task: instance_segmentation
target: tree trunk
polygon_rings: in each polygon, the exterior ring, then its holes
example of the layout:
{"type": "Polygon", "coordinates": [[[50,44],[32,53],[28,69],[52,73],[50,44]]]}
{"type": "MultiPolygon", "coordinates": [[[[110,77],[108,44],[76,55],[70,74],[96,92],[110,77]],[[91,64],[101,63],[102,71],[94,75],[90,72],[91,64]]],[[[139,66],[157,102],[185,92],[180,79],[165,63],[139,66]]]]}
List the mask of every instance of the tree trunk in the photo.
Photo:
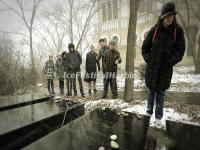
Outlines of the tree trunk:
{"type": "Polygon", "coordinates": [[[73,17],[73,0],[69,0],[70,12],[69,24],[70,26],[70,40],[72,44],[73,42],[73,19],[72,21],[73,17]]]}
{"type": "Polygon", "coordinates": [[[200,74],[200,36],[198,39],[198,47],[197,60],[197,66],[195,66],[195,74],[200,74]]]}
{"type": "Polygon", "coordinates": [[[134,51],[136,43],[136,28],[137,16],[137,12],[139,5],[140,0],[130,0],[130,10],[129,25],[128,30],[127,43],[126,60],[126,73],[127,75],[125,79],[124,99],[124,101],[129,102],[134,101],[134,51]]]}
{"type": "Polygon", "coordinates": [[[29,34],[30,38],[29,36],[30,40],[30,51],[31,65],[31,74],[32,84],[33,86],[36,85],[36,75],[35,68],[34,57],[32,45],[32,29],[30,29],[29,32],[30,36],[29,34]]]}

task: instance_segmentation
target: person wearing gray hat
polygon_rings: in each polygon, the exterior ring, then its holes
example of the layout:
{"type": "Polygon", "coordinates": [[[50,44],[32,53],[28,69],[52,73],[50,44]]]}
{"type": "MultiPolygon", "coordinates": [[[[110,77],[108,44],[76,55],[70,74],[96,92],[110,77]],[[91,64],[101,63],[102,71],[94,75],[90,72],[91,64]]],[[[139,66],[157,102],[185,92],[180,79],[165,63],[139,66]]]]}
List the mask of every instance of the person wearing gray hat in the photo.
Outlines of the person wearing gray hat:
{"type": "Polygon", "coordinates": [[[185,43],[184,32],[181,26],[177,23],[176,18],[177,13],[175,7],[175,2],[167,2],[162,7],[160,16],[156,25],[151,28],[142,44],[142,55],[146,63],[145,78],[145,83],[147,87],[148,92],[147,97],[147,109],[146,113],[149,115],[153,115],[154,99],[156,99],[156,103],[155,116],[157,122],[159,123],[163,116],[163,111],[165,91],[170,87],[173,71],[173,66],[180,62],[182,60],[185,50],[185,43]]]}

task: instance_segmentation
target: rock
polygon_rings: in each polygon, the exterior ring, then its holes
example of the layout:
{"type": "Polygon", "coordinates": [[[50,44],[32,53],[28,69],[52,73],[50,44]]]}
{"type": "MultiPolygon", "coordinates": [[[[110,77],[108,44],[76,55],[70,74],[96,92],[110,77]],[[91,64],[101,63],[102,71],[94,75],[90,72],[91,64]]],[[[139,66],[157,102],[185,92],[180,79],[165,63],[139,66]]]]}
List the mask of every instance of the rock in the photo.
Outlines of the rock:
{"type": "Polygon", "coordinates": [[[114,141],[111,141],[111,148],[115,149],[119,149],[119,144],[114,141]]]}
{"type": "Polygon", "coordinates": [[[106,149],[102,146],[97,149],[99,150],[104,150],[106,149]]]}
{"type": "Polygon", "coordinates": [[[103,106],[102,109],[104,112],[106,108],[103,106]]]}
{"type": "Polygon", "coordinates": [[[112,140],[116,140],[117,139],[117,135],[111,135],[110,138],[112,140]]]}

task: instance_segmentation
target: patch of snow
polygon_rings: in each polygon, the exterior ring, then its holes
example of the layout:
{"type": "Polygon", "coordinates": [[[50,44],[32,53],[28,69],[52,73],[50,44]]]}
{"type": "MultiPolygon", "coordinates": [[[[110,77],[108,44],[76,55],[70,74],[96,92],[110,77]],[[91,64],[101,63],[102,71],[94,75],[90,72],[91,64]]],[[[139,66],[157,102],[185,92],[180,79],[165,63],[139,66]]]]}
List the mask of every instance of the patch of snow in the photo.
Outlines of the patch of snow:
{"type": "Polygon", "coordinates": [[[115,99],[116,100],[112,99],[99,99],[101,100],[91,101],[86,101],[85,105],[85,109],[86,111],[90,111],[97,107],[107,107],[115,109],[119,109],[119,108],[121,109],[129,107],[129,103],[124,102],[123,100],[115,99]]]}
{"type": "Polygon", "coordinates": [[[37,82],[36,86],[40,87],[44,85],[42,83],[38,83],[37,82]]]}
{"type": "MultiPolygon", "coordinates": [[[[97,107],[108,107],[114,109],[120,109],[125,112],[130,112],[143,115],[146,115],[146,102],[144,101],[139,102],[139,104],[131,105],[130,104],[123,101],[124,100],[116,99],[117,100],[109,99],[100,99],[102,100],[92,101],[86,101],[85,106],[85,108],[86,112],[94,109],[97,107]]],[[[154,113],[151,117],[150,122],[150,126],[152,127],[166,129],[166,125],[165,121],[168,120],[176,121],[181,122],[193,124],[198,125],[200,125],[199,123],[195,122],[191,122],[192,118],[190,118],[187,114],[176,112],[174,109],[170,108],[164,108],[163,117],[161,120],[161,124],[159,125],[157,124],[154,113]]],[[[154,111],[155,113],[155,110],[154,111]]]]}
{"type": "MultiPolygon", "coordinates": [[[[165,121],[167,120],[178,121],[178,122],[191,123],[192,118],[191,118],[186,114],[173,111],[175,110],[171,108],[164,108],[163,113],[163,118],[161,120],[161,126],[156,123],[156,119],[154,113],[151,117],[150,122],[150,126],[153,127],[166,129],[166,125],[165,121]]],[[[123,111],[130,112],[132,112],[140,114],[145,115],[146,111],[146,105],[142,105],[138,104],[126,109],[123,109],[123,111]]],[[[199,123],[195,123],[195,121],[193,124],[199,125],[199,123]]],[[[154,111],[155,113],[155,108],[154,111]]]]}

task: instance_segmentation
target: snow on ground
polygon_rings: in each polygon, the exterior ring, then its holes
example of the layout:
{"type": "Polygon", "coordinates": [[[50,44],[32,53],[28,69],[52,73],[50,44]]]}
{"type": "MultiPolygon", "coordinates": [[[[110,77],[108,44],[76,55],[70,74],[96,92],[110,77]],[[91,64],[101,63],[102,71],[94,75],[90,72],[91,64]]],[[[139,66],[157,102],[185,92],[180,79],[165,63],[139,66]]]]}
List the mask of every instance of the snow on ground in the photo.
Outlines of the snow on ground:
{"type": "MultiPolygon", "coordinates": [[[[174,67],[174,70],[171,85],[169,91],[173,91],[190,92],[194,92],[199,93],[200,91],[200,74],[194,74],[195,68],[194,70],[194,66],[180,66],[178,67],[174,67]]],[[[141,80],[137,69],[135,70],[134,81],[134,87],[136,91],[139,91],[144,89],[145,87],[144,82],[141,80]]],[[[119,72],[117,79],[118,90],[121,91],[125,90],[124,89],[125,81],[124,75],[120,75],[120,73],[119,72]]],[[[101,79],[97,81],[97,85],[98,89],[103,89],[103,83],[101,79]]]]}
{"type": "Polygon", "coordinates": [[[190,92],[194,92],[199,93],[200,91],[200,74],[194,74],[195,68],[194,70],[194,66],[183,66],[179,67],[175,67],[174,69],[174,73],[172,79],[172,84],[170,90],[171,91],[175,91],[190,92]]]}
{"type": "MultiPolygon", "coordinates": [[[[108,99],[99,99],[101,100],[93,101],[86,101],[85,104],[85,108],[86,112],[89,112],[95,109],[96,108],[101,108],[106,107],[122,111],[128,112],[132,112],[138,114],[146,115],[146,102],[144,101],[136,101],[135,104],[131,104],[127,103],[122,100],[116,99],[118,100],[108,99]]],[[[163,117],[161,121],[161,124],[157,124],[154,114],[151,117],[150,122],[150,126],[152,127],[166,129],[165,119],[169,120],[181,122],[198,125],[200,125],[200,122],[193,122],[191,117],[188,116],[188,114],[177,112],[174,109],[170,108],[164,108],[164,113],[163,117]]],[[[155,113],[155,110],[154,111],[155,113]]]]}

